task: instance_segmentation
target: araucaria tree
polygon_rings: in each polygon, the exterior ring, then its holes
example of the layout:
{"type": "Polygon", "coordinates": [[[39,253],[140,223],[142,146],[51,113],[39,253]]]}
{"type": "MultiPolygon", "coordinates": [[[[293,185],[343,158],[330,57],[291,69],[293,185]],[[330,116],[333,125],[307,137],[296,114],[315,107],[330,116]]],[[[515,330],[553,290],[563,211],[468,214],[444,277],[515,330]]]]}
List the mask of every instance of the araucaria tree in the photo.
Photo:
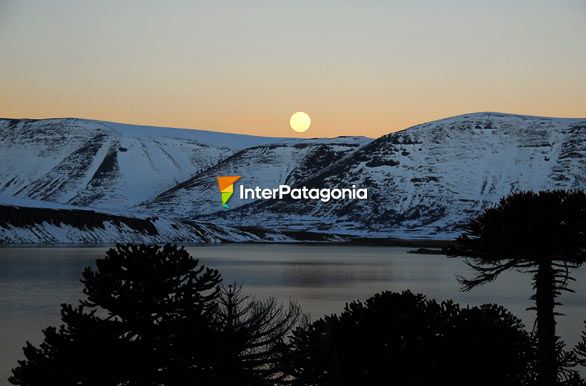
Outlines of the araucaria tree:
{"type": "Polygon", "coordinates": [[[17,385],[135,385],[180,384],[184,380],[204,383],[213,376],[213,366],[215,335],[210,322],[216,309],[215,300],[219,292],[220,274],[216,271],[202,266],[183,249],[174,246],[120,245],[108,251],[105,258],[96,260],[96,269],[85,268],[82,280],[86,297],[78,306],[63,305],[61,310],[63,325],[58,329],[51,327],[44,330],[45,339],[38,348],[28,343],[24,349],[25,357],[14,370],[10,382],[17,385]]]}
{"type": "Polygon", "coordinates": [[[578,267],[586,260],[586,194],[581,191],[558,191],[528,192],[519,192],[504,198],[494,207],[486,210],[467,224],[463,233],[452,246],[446,248],[446,252],[453,256],[467,256],[469,265],[475,270],[476,276],[472,278],[459,278],[465,290],[469,290],[477,286],[494,280],[503,272],[511,269],[528,272],[532,275],[534,292],[532,299],[535,303],[536,319],[536,331],[539,355],[538,362],[538,384],[552,386],[565,376],[568,376],[560,352],[562,344],[556,336],[555,306],[559,304],[556,299],[562,291],[571,291],[568,284],[571,279],[570,270],[578,267]]]}
{"type": "Polygon", "coordinates": [[[282,305],[274,297],[260,300],[243,295],[240,285],[230,285],[221,289],[214,325],[218,332],[219,340],[218,345],[222,354],[220,366],[222,370],[216,379],[217,384],[238,386],[243,385],[262,385],[271,386],[285,382],[283,373],[280,368],[284,352],[284,338],[298,323],[301,314],[299,306],[292,302],[287,306],[282,305]]]}
{"type": "Polygon", "coordinates": [[[266,384],[266,380],[277,377],[272,365],[279,345],[298,319],[298,308],[281,306],[273,300],[261,301],[244,298],[236,288],[223,289],[219,286],[221,279],[218,271],[203,267],[183,249],[175,246],[120,245],[108,251],[105,258],[96,260],[96,268],[85,268],[82,281],[86,298],[76,306],[63,304],[61,314],[63,323],[59,328],[51,327],[44,330],[44,340],[38,348],[29,343],[24,348],[25,359],[20,361],[9,380],[12,384],[32,386],[39,385],[98,385],[102,386],[125,385],[239,385],[246,386],[266,384]]]}

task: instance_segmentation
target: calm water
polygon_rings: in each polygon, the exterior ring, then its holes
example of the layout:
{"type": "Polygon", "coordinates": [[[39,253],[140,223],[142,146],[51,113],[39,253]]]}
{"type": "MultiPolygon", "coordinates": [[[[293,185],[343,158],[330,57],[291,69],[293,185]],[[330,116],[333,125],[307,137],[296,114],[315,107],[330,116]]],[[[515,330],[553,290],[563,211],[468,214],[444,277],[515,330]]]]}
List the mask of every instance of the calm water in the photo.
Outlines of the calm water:
{"type": "MultiPolygon", "coordinates": [[[[518,273],[506,273],[494,282],[466,293],[460,291],[455,275],[469,272],[462,260],[436,256],[407,254],[407,248],[286,245],[228,245],[209,247],[189,247],[189,251],[206,265],[220,269],[226,282],[242,282],[247,292],[256,296],[275,296],[284,300],[297,299],[305,312],[316,318],[329,313],[339,312],[347,301],[366,298],[379,291],[411,289],[437,299],[453,299],[461,303],[473,305],[492,302],[503,305],[523,319],[528,327],[532,329],[534,313],[524,310],[530,305],[531,283],[526,275],[518,273]]],[[[11,369],[22,356],[21,348],[26,340],[36,343],[40,342],[42,328],[59,322],[59,304],[66,302],[75,302],[82,296],[80,278],[82,269],[104,254],[105,248],[0,248],[0,385],[4,385],[11,369]]],[[[558,318],[558,332],[572,346],[578,339],[586,314],[586,270],[582,269],[573,273],[578,282],[572,284],[577,293],[563,295],[560,310],[567,315],[558,318]]]]}

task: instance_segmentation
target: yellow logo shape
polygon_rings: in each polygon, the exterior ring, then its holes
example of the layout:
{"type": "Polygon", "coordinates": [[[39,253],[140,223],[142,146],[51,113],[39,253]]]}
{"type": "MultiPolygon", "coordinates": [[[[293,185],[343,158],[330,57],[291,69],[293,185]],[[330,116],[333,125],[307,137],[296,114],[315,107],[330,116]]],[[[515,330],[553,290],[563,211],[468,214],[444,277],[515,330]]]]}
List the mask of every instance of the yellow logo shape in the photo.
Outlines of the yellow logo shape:
{"type": "Polygon", "coordinates": [[[225,209],[230,207],[226,204],[232,196],[234,191],[234,186],[232,185],[242,177],[240,176],[217,176],[219,188],[221,195],[222,205],[225,209]]]}

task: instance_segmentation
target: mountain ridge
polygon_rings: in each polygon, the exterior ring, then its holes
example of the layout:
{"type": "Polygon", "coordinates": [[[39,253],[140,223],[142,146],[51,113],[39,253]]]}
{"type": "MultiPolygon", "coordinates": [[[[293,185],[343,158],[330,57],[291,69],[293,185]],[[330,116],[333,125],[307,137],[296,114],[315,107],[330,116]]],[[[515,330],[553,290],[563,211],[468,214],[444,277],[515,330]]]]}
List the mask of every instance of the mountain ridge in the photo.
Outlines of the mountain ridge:
{"type": "Polygon", "coordinates": [[[216,215],[231,222],[236,221],[252,225],[262,223],[278,229],[279,217],[287,216],[287,227],[319,229],[325,232],[345,232],[375,236],[383,234],[398,236],[426,237],[441,234],[454,238],[464,220],[496,202],[499,198],[516,190],[569,189],[586,189],[586,119],[574,118],[540,118],[498,113],[476,113],[425,123],[383,136],[367,144],[343,160],[331,165],[313,178],[303,181],[303,185],[309,187],[336,187],[351,184],[369,187],[370,204],[357,201],[344,203],[298,202],[291,200],[257,202],[229,212],[220,212],[216,215]]]}
{"type": "MultiPolygon", "coordinates": [[[[193,131],[186,139],[158,135],[168,129],[155,127],[150,130],[124,124],[118,129],[89,120],[9,121],[0,119],[0,195],[63,204],[109,212],[123,216],[156,217],[172,223],[195,222],[212,223],[227,229],[234,226],[271,229],[282,233],[291,230],[329,234],[345,234],[361,237],[447,238],[457,235],[463,221],[496,202],[500,197],[517,190],[565,189],[586,189],[586,118],[554,118],[479,111],[415,125],[374,139],[348,136],[343,137],[303,139],[252,137],[259,141],[250,146],[238,147],[226,139],[226,147],[205,143],[208,132],[193,131]],[[354,184],[369,188],[369,200],[365,202],[271,201],[240,202],[236,194],[231,201],[231,210],[222,210],[215,180],[218,175],[241,175],[245,186],[275,187],[283,183],[295,186],[322,187],[341,187],[354,184]]],[[[173,239],[172,228],[164,236],[173,239]]],[[[218,137],[237,135],[217,133],[218,137]]]]}

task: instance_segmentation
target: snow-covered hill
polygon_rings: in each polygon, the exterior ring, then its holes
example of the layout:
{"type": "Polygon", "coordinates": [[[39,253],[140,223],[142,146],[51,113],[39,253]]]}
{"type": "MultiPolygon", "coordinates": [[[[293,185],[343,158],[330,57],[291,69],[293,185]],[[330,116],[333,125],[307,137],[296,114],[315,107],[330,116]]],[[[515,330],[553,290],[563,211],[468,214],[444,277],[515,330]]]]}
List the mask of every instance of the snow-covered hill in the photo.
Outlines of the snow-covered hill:
{"type": "MultiPolygon", "coordinates": [[[[239,183],[249,186],[273,187],[283,183],[292,185],[317,173],[372,140],[362,137],[340,137],[331,139],[286,140],[275,143],[246,148],[225,159],[218,164],[196,175],[192,178],[160,194],[152,201],[138,208],[145,213],[152,213],[173,218],[195,218],[218,211],[223,211],[217,185],[217,176],[236,175],[242,176],[239,183]]],[[[236,193],[230,201],[230,208],[234,209],[251,201],[240,200],[236,193]]]]}
{"type": "Polygon", "coordinates": [[[255,225],[263,224],[271,228],[283,227],[371,235],[390,235],[408,237],[430,237],[443,238],[455,236],[462,222],[511,192],[519,190],[570,189],[586,189],[586,119],[557,119],[495,113],[477,113],[454,117],[424,124],[384,136],[364,146],[348,157],[325,168],[322,172],[298,183],[310,187],[346,187],[352,184],[369,189],[369,199],[364,201],[265,201],[215,215],[216,221],[255,225]]]}
{"type": "Polygon", "coordinates": [[[0,202],[0,244],[92,244],[135,243],[163,243],[168,242],[201,243],[271,241],[290,242],[295,241],[296,236],[289,233],[251,228],[245,229],[194,221],[174,221],[154,216],[142,217],[117,215],[113,213],[33,200],[2,198],[0,202]]]}
{"type": "Polygon", "coordinates": [[[109,122],[77,119],[56,119],[30,120],[0,119],[0,194],[89,207],[124,210],[135,204],[154,198],[163,191],[212,166],[242,148],[275,141],[279,139],[203,131],[127,125],[109,122]]]}
{"type": "Polygon", "coordinates": [[[344,234],[372,237],[449,238],[457,235],[463,222],[508,193],[519,190],[586,189],[586,119],[547,118],[495,113],[473,113],[418,125],[374,140],[358,137],[310,139],[280,139],[186,130],[144,127],[75,119],[27,120],[0,120],[0,197],[0,242],[47,242],[184,241],[197,242],[216,241],[291,240],[291,230],[344,234]],[[220,175],[240,175],[244,185],[274,188],[281,184],[322,188],[344,188],[352,185],[368,189],[368,199],[328,202],[300,200],[240,202],[235,194],[228,210],[222,209],[216,179],[220,175]]]}

